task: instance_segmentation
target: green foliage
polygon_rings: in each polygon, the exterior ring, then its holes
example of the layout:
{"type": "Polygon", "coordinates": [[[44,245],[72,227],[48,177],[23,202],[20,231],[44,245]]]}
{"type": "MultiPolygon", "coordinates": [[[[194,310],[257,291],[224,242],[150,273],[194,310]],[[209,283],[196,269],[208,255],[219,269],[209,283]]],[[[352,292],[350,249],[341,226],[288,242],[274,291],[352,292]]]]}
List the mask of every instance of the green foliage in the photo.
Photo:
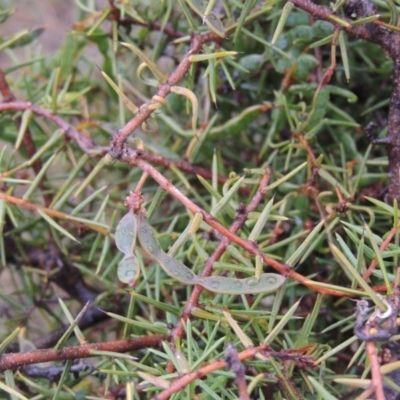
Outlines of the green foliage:
{"type": "MultiPolygon", "coordinates": [[[[354,338],[354,301],[340,295],[367,299],[383,312],[385,304],[372,287],[382,284],[389,295],[392,291],[400,253],[397,204],[385,204],[381,193],[386,183],[387,158],[383,149],[371,147],[361,128],[373,119],[381,123],[379,136],[385,133],[392,63],[378,46],[346,37],[337,40],[337,64],[329,84],[319,84],[331,62],[333,29],[331,23],[311,20],[310,16],[280,0],[252,1],[223,0],[219,2],[172,0],[112,1],[102,9],[91,0],[78,0],[75,5],[76,21],[60,48],[45,57],[40,48],[42,29],[16,31],[11,37],[1,37],[0,54],[8,63],[4,76],[18,102],[37,105],[45,114],[29,107],[0,108],[0,233],[1,291],[0,352],[18,337],[19,346],[27,342],[33,350],[39,339],[67,324],[67,335],[44,347],[64,346],[147,337],[156,333],[165,336],[161,347],[143,347],[129,355],[98,352],[92,362],[97,372],[67,373],[74,366],[68,363],[58,383],[30,376],[28,371],[6,372],[0,387],[10,398],[99,399],[122,390],[125,398],[146,399],[169,387],[171,381],[224,358],[226,344],[233,343],[240,353],[250,345],[267,344],[275,354],[245,358],[247,391],[256,399],[333,399],[360,394],[370,369],[362,345],[354,338]],[[140,183],[149,221],[163,250],[199,275],[224,236],[203,220],[192,230],[193,211],[149,177],[143,185],[143,170],[105,155],[111,136],[142,112],[145,104],[151,104],[152,116],[135,130],[126,146],[144,151],[166,180],[227,229],[243,214],[242,204],[250,204],[268,167],[272,169],[270,180],[263,188],[264,199],[249,215],[237,237],[250,240],[248,249],[233,242],[213,266],[215,274],[225,271],[228,277],[254,276],[261,266],[256,251],[305,278],[288,278],[273,297],[217,294],[204,290],[183,322],[182,314],[194,288],[172,278],[129,240],[117,236],[118,248],[134,260],[125,265],[115,243],[115,228],[125,213],[124,199],[140,183]],[[87,300],[108,314],[107,327],[89,326],[81,332],[75,325],[87,300]],[[170,87],[166,98],[155,94],[186,56],[188,66],[178,86],[170,87]],[[214,32],[217,38],[203,46],[200,54],[188,54],[192,34],[214,32]],[[127,284],[141,275],[133,288],[118,282],[118,264],[127,284]],[[362,277],[373,259],[378,265],[368,280],[362,277]],[[183,323],[183,337],[169,337],[179,323],[183,323]],[[394,228],[392,243],[382,243],[394,228]],[[77,294],[77,281],[85,288],[77,294]],[[299,356],[284,360],[284,355],[299,356]]],[[[239,397],[234,371],[223,366],[183,386],[171,399],[231,399],[239,397]]],[[[398,4],[382,1],[383,19],[397,20],[398,4]]],[[[0,23],[13,20],[12,9],[5,4],[0,10],[0,23]]],[[[264,272],[277,272],[264,262],[264,272]]]]}

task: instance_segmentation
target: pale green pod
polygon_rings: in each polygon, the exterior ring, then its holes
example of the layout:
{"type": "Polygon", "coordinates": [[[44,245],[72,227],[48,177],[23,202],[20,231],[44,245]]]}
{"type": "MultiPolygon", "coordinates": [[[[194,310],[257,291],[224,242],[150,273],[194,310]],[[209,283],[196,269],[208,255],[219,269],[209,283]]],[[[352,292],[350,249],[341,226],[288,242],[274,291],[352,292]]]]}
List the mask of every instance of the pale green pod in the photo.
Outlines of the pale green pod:
{"type": "Polygon", "coordinates": [[[136,257],[132,254],[125,257],[118,265],[118,279],[123,283],[133,285],[139,277],[140,269],[138,261],[136,257]]]}
{"type": "Polygon", "coordinates": [[[237,295],[242,294],[253,294],[274,292],[285,282],[286,278],[281,275],[273,273],[266,273],[261,275],[260,279],[258,281],[254,276],[249,278],[241,279],[218,276],[214,276],[203,278],[199,278],[197,283],[210,291],[217,293],[237,295]]]}
{"type": "Polygon", "coordinates": [[[140,244],[145,253],[153,260],[157,262],[169,276],[182,283],[192,285],[198,284],[211,292],[236,295],[241,294],[253,294],[274,292],[284,283],[286,278],[278,274],[272,273],[261,274],[259,280],[255,276],[243,279],[215,276],[200,278],[185,265],[166,254],[162,249],[145,217],[141,214],[138,215],[138,236],[140,244]]]}
{"type": "Polygon", "coordinates": [[[169,256],[163,252],[163,254],[159,257],[156,260],[167,274],[171,277],[180,282],[185,284],[194,285],[199,283],[199,277],[186,266],[181,262],[169,256]]]}
{"type": "Polygon", "coordinates": [[[144,215],[140,213],[138,216],[138,236],[140,244],[142,248],[145,252],[151,259],[156,260],[164,253],[160,245],[155,236],[151,227],[148,223],[144,215]]]}
{"type": "Polygon", "coordinates": [[[120,221],[117,226],[115,234],[115,242],[117,247],[120,251],[126,255],[132,254],[135,245],[137,233],[137,226],[136,217],[130,210],[120,221]]]}
{"type": "Polygon", "coordinates": [[[189,268],[179,261],[168,255],[163,251],[145,217],[141,214],[138,215],[138,236],[140,244],[147,256],[158,263],[169,276],[182,283],[193,285],[197,283],[198,277],[189,268]]]}

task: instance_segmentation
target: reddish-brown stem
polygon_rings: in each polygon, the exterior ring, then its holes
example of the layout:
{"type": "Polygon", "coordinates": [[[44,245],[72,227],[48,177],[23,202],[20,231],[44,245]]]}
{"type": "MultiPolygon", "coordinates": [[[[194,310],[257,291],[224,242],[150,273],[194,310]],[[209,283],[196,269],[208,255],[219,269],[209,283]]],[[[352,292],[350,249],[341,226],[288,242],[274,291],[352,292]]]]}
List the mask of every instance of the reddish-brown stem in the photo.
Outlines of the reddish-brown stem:
{"type": "MultiPolygon", "coordinates": [[[[24,208],[36,211],[41,211],[54,218],[59,218],[63,220],[67,220],[78,228],[82,226],[82,222],[77,222],[71,219],[69,215],[53,209],[40,206],[32,203],[26,200],[19,198],[0,192],[0,199],[2,199],[9,203],[17,205],[24,208]]],[[[95,224],[92,225],[88,222],[87,226],[94,231],[96,231],[104,235],[108,235],[108,231],[104,228],[100,227],[95,224]]]]}
{"type": "MultiPolygon", "coordinates": [[[[397,231],[397,228],[393,227],[390,231],[387,237],[381,244],[379,248],[379,249],[382,253],[389,245],[392,239],[395,235],[397,231]]],[[[378,263],[377,258],[374,258],[371,262],[367,270],[363,275],[363,278],[366,282],[375,269],[378,263]]]]}
{"type": "Polygon", "coordinates": [[[153,335],[133,339],[110,342],[103,342],[69,347],[65,347],[59,351],[52,349],[46,349],[29,351],[24,353],[13,353],[3,354],[0,360],[0,371],[12,370],[24,365],[54,361],[74,360],[84,358],[94,357],[93,351],[108,351],[121,353],[157,346],[163,341],[169,338],[163,335],[153,335]]]}
{"type": "MultiPolygon", "coordinates": [[[[51,121],[56,124],[65,132],[67,137],[78,144],[83,152],[92,156],[100,156],[106,154],[110,148],[97,146],[92,142],[81,134],[73,127],[61,117],[53,114],[49,111],[37,106],[35,106],[28,102],[16,101],[14,102],[4,103],[0,103],[0,111],[23,111],[28,110],[51,121]]],[[[169,168],[173,165],[175,165],[181,170],[195,175],[199,175],[207,179],[211,179],[212,175],[209,169],[207,169],[194,165],[189,162],[181,160],[171,159],[160,155],[148,153],[143,151],[141,155],[143,159],[164,167],[169,168]]],[[[229,179],[222,175],[217,175],[218,182],[223,184],[229,179]]],[[[249,188],[241,188],[241,193],[249,194],[249,188]]]]}
{"type": "Polygon", "coordinates": [[[371,367],[371,387],[375,390],[376,400],[385,400],[385,396],[383,388],[382,377],[380,370],[380,366],[376,349],[376,344],[372,341],[366,341],[366,351],[368,355],[370,361],[371,367]]]}
{"type": "Polygon", "coordinates": [[[193,35],[190,48],[186,54],[185,54],[177,67],[169,76],[166,82],[159,85],[156,93],[150,101],[142,106],[132,119],[123,127],[114,134],[111,141],[110,152],[115,158],[119,158],[122,154],[128,136],[150,117],[153,112],[156,108],[159,102],[157,99],[164,98],[171,92],[171,87],[177,85],[183,78],[185,76],[191,65],[190,56],[197,54],[201,51],[203,44],[213,40],[216,41],[221,39],[215,33],[211,32],[206,34],[193,35]]]}

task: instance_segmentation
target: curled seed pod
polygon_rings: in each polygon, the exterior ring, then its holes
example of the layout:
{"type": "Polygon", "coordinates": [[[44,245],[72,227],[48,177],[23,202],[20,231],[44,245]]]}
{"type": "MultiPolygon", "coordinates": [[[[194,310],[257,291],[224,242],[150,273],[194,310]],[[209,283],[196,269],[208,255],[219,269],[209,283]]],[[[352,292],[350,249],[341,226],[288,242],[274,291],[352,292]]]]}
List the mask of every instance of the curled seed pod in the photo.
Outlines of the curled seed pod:
{"type": "Polygon", "coordinates": [[[147,256],[158,263],[169,276],[182,283],[193,285],[197,283],[198,279],[197,275],[192,272],[189,268],[179,261],[166,254],[162,249],[145,217],[141,214],[138,215],[138,238],[141,246],[147,256]]]}
{"type": "Polygon", "coordinates": [[[268,293],[276,291],[284,282],[285,278],[279,274],[269,273],[261,274],[259,280],[255,277],[251,277],[243,279],[215,276],[203,278],[199,277],[181,262],[166,254],[162,249],[146,219],[143,214],[138,214],[138,237],[140,245],[148,257],[157,262],[169,276],[182,283],[190,285],[199,284],[211,292],[229,294],[247,294],[268,293]]]}

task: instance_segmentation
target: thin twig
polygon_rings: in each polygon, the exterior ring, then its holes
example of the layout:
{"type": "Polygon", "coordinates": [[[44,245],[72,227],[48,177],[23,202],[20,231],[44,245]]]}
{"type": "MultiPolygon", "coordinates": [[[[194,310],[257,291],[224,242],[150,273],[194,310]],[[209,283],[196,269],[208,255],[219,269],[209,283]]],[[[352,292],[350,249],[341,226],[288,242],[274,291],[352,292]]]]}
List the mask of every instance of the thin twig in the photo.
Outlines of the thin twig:
{"type": "MultiPolygon", "coordinates": [[[[61,128],[69,139],[75,142],[81,149],[85,153],[91,156],[100,156],[105,154],[109,151],[109,147],[97,146],[89,139],[84,136],[76,129],[61,117],[53,114],[49,111],[40,107],[35,106],[28,102],[16,101],[14,102],[4,103],[0,103],[0,112],[5,111],[24,111],[29,110],[38,115],[50,120],[61,128]]],[[[155,164],[169,168],[173,165],[175,165],[181,170],[195,175],[199,175],[207,179],[211,179],[212,175],[209,169],[204,168],[194,165],[187,161],[168,158],[163,156],[142,151],[142,158],[155,164]]],[[[219,183],[224,184],[229,178],[219,174],[217,177],[219,183]]],[[[249,194],[249,188],[241,188],[241,193],[249,194]]]]}
{"type": "Polygon", "coordinates": [[[24,353],[11,353],[3,354],[0,360],[0,371],[12,370],[24,365],[54,361],[74,360],[84,358],[94,357],[92,351],[108,351],[121,353],[157,346],[163,341],[169,338],[164,335],[151,335],[133,339],[116,341],[95,343],[69,347],[65,347],[59,351],[52,349],[46,349],[29,351],[24,353]]]}
{"type": "Polygon", "coordinates": [[[371,367],[371,386],[375,389],[376,400],[385,400],[385,396],[383,388],[382,377],[380,369],[380,364],[378,359],[378,355],[376,350],[376,346],[375,342],[371,341],[366,341],[366,352],[367,352],[371,367]]]}
{"type": "Polygon", "coordinates": [[[53,218],[57,218],[68,221],[74,225],[78,228],[82,228],[84,226],[105,236],[107,236],[109,233],[107,229],[97,225],[98,224],[92,224],[89,222],[85,224],[75,221],[73,217],[68,214],[49,208],[45,207],[35,204],[23,199],[0,192],[0,199],[1,199],[9,203],[17,205],[24,208],[36,211],[41,211],[53,218]]]}
{"type": "MultiPolygon", "coordinates": [[[[388,235],[379,247],[379,251],[382,252],[387,249],[393,237],[396,235],[398,228],[394,227],[390,230],[390,231],[388,235]]],[[[377,258],[375,257],[371,262],[367,270],[363,275],[363,278],[366,282],[370,276],[374,271],[376,266],[377,266],[378,262],[377,258]]]]}

